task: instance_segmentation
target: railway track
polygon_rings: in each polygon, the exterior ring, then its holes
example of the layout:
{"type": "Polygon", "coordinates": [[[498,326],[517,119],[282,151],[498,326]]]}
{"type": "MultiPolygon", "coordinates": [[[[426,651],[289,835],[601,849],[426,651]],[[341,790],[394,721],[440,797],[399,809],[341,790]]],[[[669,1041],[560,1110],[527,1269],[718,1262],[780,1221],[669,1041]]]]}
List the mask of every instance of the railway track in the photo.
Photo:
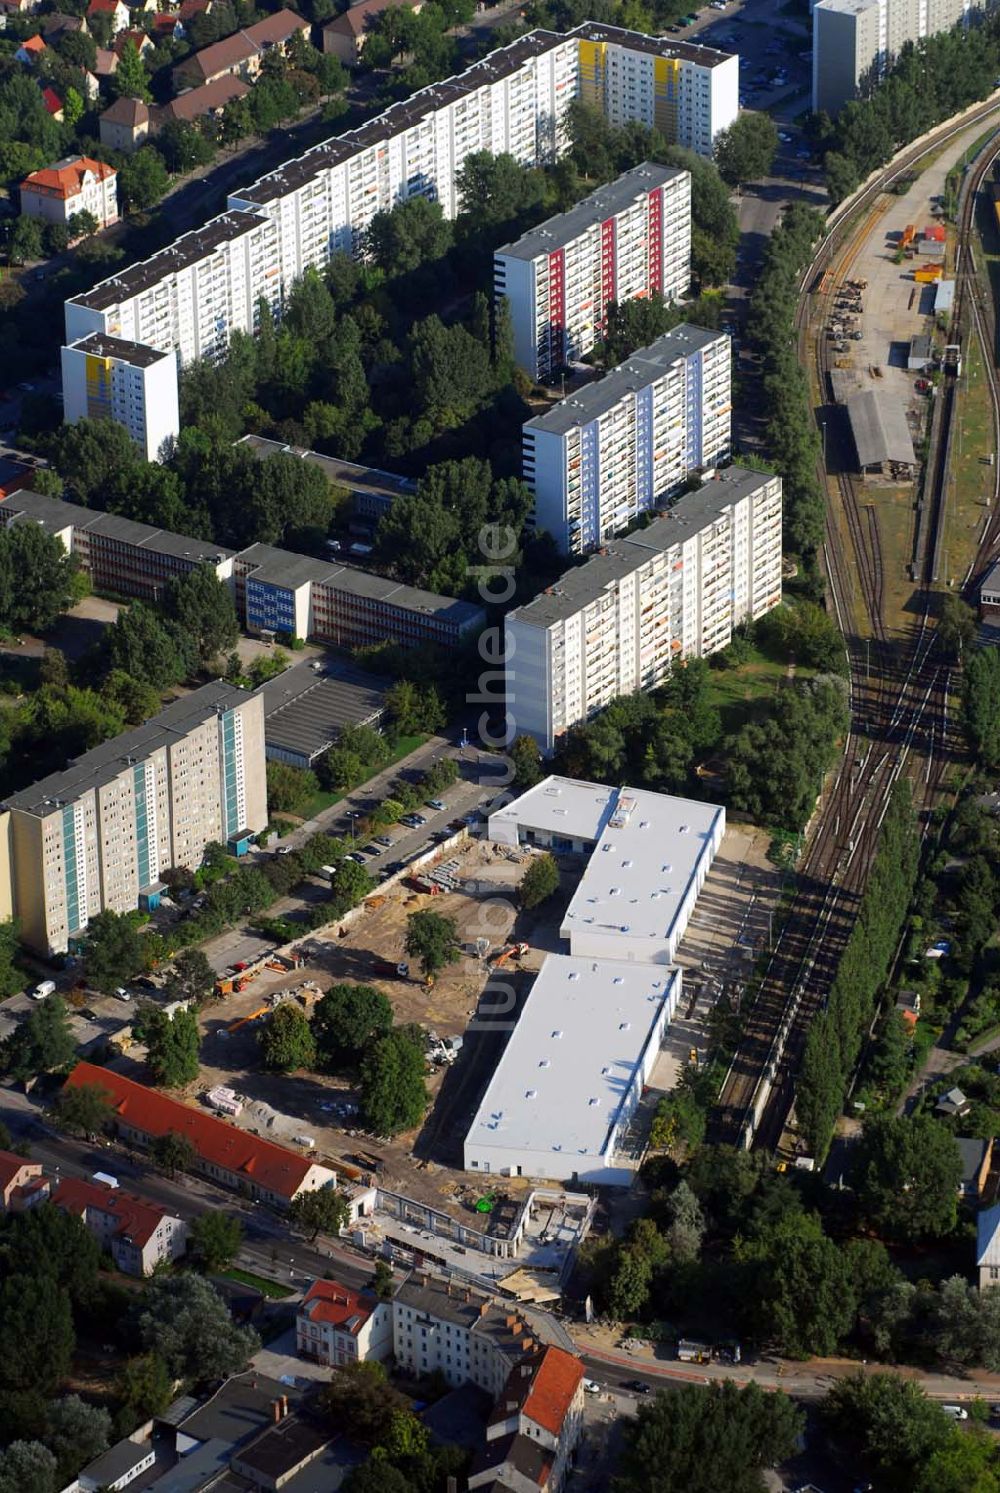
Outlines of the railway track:
{"type": "MultiPolygon", "coordinates": [[[[868,878],[892,789],[904,772],[909,776],[925,835],[952,749],[948,705],[951,670],[937,657],[929,593],[946,500],[948,445],[955,404],[953,384],[939,424],[942,439],[930,454],[927,499],[932,505],[926,539],[913,567],[921,604],[919,618],[903,637],[889,635],[885,622],[885,568],[876,505],[860,502],[855,479],[837,462],[836,490],[846,521],[848,546],[828,509],[824,557],[831,601],[847,647],[852,720],[841,761],[833,776],[800,866],[797,892],[767,967],[715,1111],[711,1128],[714,1140],[776,1149],[794,1106],[795,1079],[809,1025],[829,990],[868,878]],[[854,616],[854,599],[859,598],[864,619],[854,616]]],[[[962,245],[955,310],[976,320],[980,338],[988,313],[968,245],[979,187],[1000,150],[989,147],[976,162],[965,187],[959,226],[962,245]]],[[[872,199],[865,217],[844,246],[824,245],[803,280],[824,305],[820,325],[879,216],[879,203],[872,199]]],[[[799,315],[800,356],[813,359],[824,397],[830,370],[828,346],[821,331],[811,347],[809,302],[804,296],[799,315]]],[[[997,433],[1000,437],[1000,386],[992,356],[993,342],[984,340],[994,397],[997,433]]],[[[995,508],[983,540],[983,550],[1000,546],[1000,512],[995,508]]],[[[822,481],[827,482],[825,430],[822,481]]]]}

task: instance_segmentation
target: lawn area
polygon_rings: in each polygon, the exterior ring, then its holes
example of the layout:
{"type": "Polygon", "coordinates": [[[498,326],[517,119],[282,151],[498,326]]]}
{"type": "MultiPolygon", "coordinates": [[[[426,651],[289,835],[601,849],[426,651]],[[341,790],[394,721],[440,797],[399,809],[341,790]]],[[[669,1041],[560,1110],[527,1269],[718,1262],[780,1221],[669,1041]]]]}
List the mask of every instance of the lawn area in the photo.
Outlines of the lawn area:
{"type": "Polygon", "coordinates": [[[953,436],[942,545],[940,580],[946,586],[960,584],[976,551],[977,540],[994,487],[994,469],[984,461],[995,449],[992,409],[979,340],[971,336],[966,343],[964,366],[957,397],[957,415],[953,436]]]}
{"type": "MultiPolygon", "coordinates": [[[[759,703],[773,698],[788,676],[788,664],[783,660],[773,660],[756,649],[754,658],[736,668],[721,670],[712,669],[710,673],[710,702],[719,709],[724,732],[728,734],[739,729],[746,721],[763,712],[758,709],[759,703]]],[[[795,678],[810,678],[816,672],[811,669],[795,668],[795,678]]]]}
{"type": "MultiPolygon", "coordinates": [[[[300,817],[303,821],[311,819],[349,796],[353,789],[330,791],[319,791],[306,801],[302,808],[300,817]]],[[[401,737],[385,764],[377,772],[381,772],[397,763],[414,751],[429,739],[426,735],[419,734],[401,737]]]]}
{"type": "Polygon", "coordinates": [[[265,1296],[272,1299],[283,1299],[295,1293],[295,1288],[245,1270],[235,1267],[219,1273],[225,1278],[251,1287],[259,1291],[265,1296]]]}

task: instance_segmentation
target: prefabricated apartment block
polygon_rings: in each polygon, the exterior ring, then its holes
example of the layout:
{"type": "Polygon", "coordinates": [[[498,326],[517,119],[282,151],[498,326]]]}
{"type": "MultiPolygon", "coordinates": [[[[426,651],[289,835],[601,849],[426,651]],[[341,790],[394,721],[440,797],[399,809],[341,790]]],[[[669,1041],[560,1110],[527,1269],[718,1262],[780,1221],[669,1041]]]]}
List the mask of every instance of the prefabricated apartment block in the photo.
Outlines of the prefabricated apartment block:
{"type": "Polygon", "coordinates": [[[509,302],[516,362],[534,379],[541,379],[592,350],[603,334],[609,305],[659,292],[669,302],[682,298],[689,290],[691,245],[690,173],[647,161],[598,190],[565,213],[552,218],[494,253],[494,295],[509,302]]]}
{"type": "Polygon", "coordinates": [[[740,622],[761,616],[781,602],[781,479],[733,465],[682,498],[646,528],[607,543],[582,566],[570,570],[528,604],[510,611],[505,620],[505,662],[508,729],[533,736],[544,752],[550,752],[567,729],[600,711],[616,696],[659,686],[679,659],[707,656],[727,646],[740,622]]]}
{"type": "MultiPolygon", "coordinates": [[[[66,343],[72,347],[95,333],[177,354],[181,365],[223,352],[234,329],[254,333],[261,299],[279,316],[290,287],[309,265],[323,266],[335,252],[359,253],[373,216],[416,194],[437,200],[449,219],[460,210],[457,177],[473,152],[508,153],[525,166],[556,161],[569,147],[567,116],[573,98],[584,98],[617,125],[634,120],[656,127],[667,139],[710,156],[715,136],[738,115],[738,57],[709,48],[651,37],[614,27],[588,23],[567,34],[536,30],[488,55],[462,73],[424,89],[353,130],[331,138],[228,197],[227,211],[157,253],[66,302],[66,343]]],[[[86,408],[86,391],[65,386],[66,411],[86,408]]],[[[69,360],[63,376],[75,384],[87,378],[84,360],[69,360]]],[[[156,432],[139,432],[139,445],[151,450],[156,432]]]]}
{"type": "Polygon", "coordinates": [[[579,554],[593,548],[681,490],[692,471],[715,467],[729,457],[731,416],[731,341],[728,335],[683,323],[614,369],[522,426],[522,476],[535,495],[534,525],[552,535],[562,553],[579,554]]]}

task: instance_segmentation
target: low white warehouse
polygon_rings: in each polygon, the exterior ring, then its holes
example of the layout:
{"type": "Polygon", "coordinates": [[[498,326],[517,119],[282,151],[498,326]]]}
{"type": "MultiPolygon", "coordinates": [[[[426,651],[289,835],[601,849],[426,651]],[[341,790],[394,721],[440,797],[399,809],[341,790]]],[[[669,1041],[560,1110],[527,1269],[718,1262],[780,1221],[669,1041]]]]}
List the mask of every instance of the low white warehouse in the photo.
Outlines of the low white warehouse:
{"type": "Polygon", "coordinates": [[[560,1179],[577,1183],[628,1185],[634,1176],[628,1157],[617,1153],[680,997],[682,972],[659,965],[550,954],[543,964],[465,1140],[464,1169],[481,1173],[560,1179]]]}
{"type": "Polygon", "coordinates": [[[632,788],[614,788],[551,775],[489,818],[489,839],[503,844],[533,844],[565,852],[593,852],[566,913],[560,933],[568,942],[570,954],[664,965],[671,964],[726,828],[723,807],[632,788]]]}

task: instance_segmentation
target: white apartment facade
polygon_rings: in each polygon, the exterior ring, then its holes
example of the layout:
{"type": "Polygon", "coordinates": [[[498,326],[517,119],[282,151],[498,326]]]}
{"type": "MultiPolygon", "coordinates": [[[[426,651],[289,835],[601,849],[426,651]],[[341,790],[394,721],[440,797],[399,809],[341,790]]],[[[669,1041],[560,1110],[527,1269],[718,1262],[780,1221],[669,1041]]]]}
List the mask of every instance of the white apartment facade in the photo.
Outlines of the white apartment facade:
{"type": "Polygon", "coordinates": [[[616,696],[657,687],[667,676],[676,660],[705,656],[726,647],[739,623],[762,615],[781,602],[781,479],[732,466],[684,497],[649,527],[609,543],[583,566],[567,572],[552,588],[506,615],[505,656],[508,729],[533,736],[544,752],[551,752],[568,728],[593,716],[616,696]]]}
{"type": "Polygon", "coordinates": [[[731,339],[725,334],[683,324],[631,356],[626,362],[524,425],[522,436],[522,475],[535,494],[534,524],[551,534],[562,554],[583,554],[627,527],[638,517],[680,491],[691,472],[715,467],[729,458],[731,417],[731,339]]]}
{"type": "Polygon", "coordinates": [[[392,1303],[379,1300],[369,1292],[356,1290],[333,1280],[317,1280],[310,1287],[298,1307],[296,1321],[296,1347],[299,1354],[330,1367],[337,1367],[354,1362],[383,1361],[392,1355],[393,1343],[392,1303]]]}
{"type": "Polygon", "coordinates": [[[124,426],[148,462],[158,460],[179,429],[176,353],[95,333],[61,350],[65,421],[72,424],[81,419],[111,419],[124,426]]]}
{"type": "Polygon", "coordinates": [[[620,126],[634,119],[658,130],[671,142],[710,156],[717,133],[738,116],[738,58],[707,48],[679,41],[668,49],[652,38],[637,38],[614,27],[592,25],[579,29],[587,34],[580,42],[580,89],[583,100],[603,110],[611,123],[620,126]]]}
{"type": "MultiPolygon", "coordinates": [[[[567,113],[573,98],[583,95],[620,118],[650,119],[674,139],[710,154],[713,137],[736,118],[736,87],[700,86],[701,71],[716,79],[737,78],[738,58],[709,49],[671,43],[610,27],[586,25],[567,35],[537,30],[494,52],[459,75],[427,88],[354,130],[328,140],[229,198],[228,211],[151,257],[66,303],[66,341],[73,344],[95,332],[177,353],[182,366],[195,358],[219,355],[233,330],[254,332],[257,301],[263,298],[277,314],[292,283],[309,265],[322,265],[337,251],[358,253],[373,215],[417,193],[438,200],[448,218],[459,211],[457,175],[472,152],[508,153],[530,166],[556,160],[568,149],[567,113]],[[642,54],[641,70],[664,60],[671,76],[691,77],[690,102],[676,117],[676,133],[670,134],[673,103],[650,104],[640,87],[615,83],[631,50],[642,54]],[[610,58],[591,82],[585,79],[584,59],[610,58]],[[683,122],[701,110],[697,130],[683,122]]],[[[70,378],[81,378],[80,366],[72,366],[70,378]]]]}
{"type": "Polygon", "coordinates": [[[967,22],[972,8],[968,0],[819,0],[813,11],[813,108],[834,115],[849,101],[866,92],[882,78],[904,46],[967,22]]]}
{"type": "Polygon", "coordinates": [[[439,1371],[453,1388],[471,1381],[496,1399],[514,1367],[538,1348],[524,1322],[510,1306],[506,1311],[485,1294],[438,1278],[413,1272],[398,1289],[392,1301],[393,1353],[397,1369],[422,1377],[439,1371]]]}
{"type": "Polygon", "coordinates": [[[208,843],[217,840],[238,850],[267,823],[263,709],[262,697],[220,682],[205,686],[163,710],[141,726],[86,753],[64,770],[8,798],[2,808],[9,816],[9,849],[14,909],[27,944],[45,954],[62,953],[97,913],[107,909],[122,912],[157,904],[163,870],[172,866],[198,867],[208,843]]]}
{"type": "Polygon", "coordinates": [[[646,162],[597,191],[567,212],[549,220],[494,254],[494,295],[509,300],[516,362],[536,380],[590,351],[601,338],[609,304],[659,292],[668,302],[682,298],[689,289],[691,252],[690,173],[646,162]]]}

